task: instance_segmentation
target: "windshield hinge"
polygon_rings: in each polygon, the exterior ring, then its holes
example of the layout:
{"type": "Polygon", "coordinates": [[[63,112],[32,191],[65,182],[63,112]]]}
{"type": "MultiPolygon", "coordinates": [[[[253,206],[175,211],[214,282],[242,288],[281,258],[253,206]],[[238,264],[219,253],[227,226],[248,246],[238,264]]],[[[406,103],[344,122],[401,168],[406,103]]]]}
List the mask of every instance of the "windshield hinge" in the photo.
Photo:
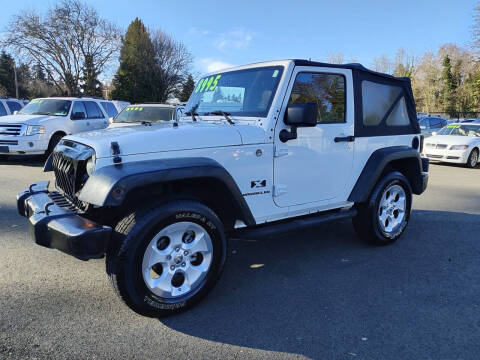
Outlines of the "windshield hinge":
{"type": "Polygon", "coordinates": [[[275,146],[274,157],[280,157],[288,155],[289,151],[288,152],[288,148],[284,147],[281,147],[275,146]]]}

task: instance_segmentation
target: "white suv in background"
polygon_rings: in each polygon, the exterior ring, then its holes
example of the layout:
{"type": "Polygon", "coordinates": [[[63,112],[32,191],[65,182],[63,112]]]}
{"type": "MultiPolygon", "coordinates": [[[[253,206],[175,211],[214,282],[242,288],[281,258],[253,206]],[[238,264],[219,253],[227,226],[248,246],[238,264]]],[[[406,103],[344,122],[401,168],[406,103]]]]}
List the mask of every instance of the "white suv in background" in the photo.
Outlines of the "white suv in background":
{"type": "Polygon", "coordinates": [[[15,111],[17,111],[21,110],[24,105],[24,103],[20,100],[13,98],[0,98],[0,117],[14,114],[15,111]]]}
{"type": "Polygon", "coordinates": [[[52,97],[50,98],[39,98],[31,101],[15,115],[9,115],[0,118],[0,156],[5,156],[9,154],[39,154],[50,153],[63,136],[93,130],[99,130],[107,127],[109,123],[109,113],[114,111],[111,102],[101,99],[85,97],[52,97]]]}

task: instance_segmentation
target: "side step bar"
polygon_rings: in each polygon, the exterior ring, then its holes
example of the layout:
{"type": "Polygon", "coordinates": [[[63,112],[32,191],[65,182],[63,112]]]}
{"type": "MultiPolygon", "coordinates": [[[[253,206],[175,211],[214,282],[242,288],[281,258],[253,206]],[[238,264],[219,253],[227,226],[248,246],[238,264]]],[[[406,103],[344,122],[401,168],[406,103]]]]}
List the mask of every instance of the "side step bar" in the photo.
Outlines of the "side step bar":
{"type": "Polygon", "coordinates": [[[270,224],[266,224],[252,227],[237,229],[228,234],[231,238],[247,239],[251,239],[268,237],[277,234],[282,233],[282,234],[317,226],[317,225],[328,222],[343,219],[352,218],[357,215],[357,210],[351,207],[350,209],[332,212],[322,213],[315,215],[310,215],[289,220],[284,220],[270,224]]]}

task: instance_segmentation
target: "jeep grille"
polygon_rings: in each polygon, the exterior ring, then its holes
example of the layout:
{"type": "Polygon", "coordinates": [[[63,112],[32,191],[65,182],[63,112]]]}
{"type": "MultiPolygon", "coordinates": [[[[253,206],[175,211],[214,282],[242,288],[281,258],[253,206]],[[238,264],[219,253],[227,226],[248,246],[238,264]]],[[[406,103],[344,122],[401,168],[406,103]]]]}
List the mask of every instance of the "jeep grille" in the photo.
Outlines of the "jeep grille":
{"type": "Polygon", "coordinates": [[[65,197],[69,199],[71,203],[81,210],[85,210],[86,206],[77,198],[76,193],[80,190],[84,183],[87,175],[84,161],[78,161],[73,159],[58,152],[53,152],[53,162],[52,164],[56,180],[56,187],[64,193],[65,197]]]}
{"type": "Polygon", "coordinates": [[[56,183],[57,187],[61,189],[66,194],[70,196],[75,196],[75,169],[74,164],[72,159],[66,157],[59,153],[53,153],[53,167],[56,179],[56,183]]]}

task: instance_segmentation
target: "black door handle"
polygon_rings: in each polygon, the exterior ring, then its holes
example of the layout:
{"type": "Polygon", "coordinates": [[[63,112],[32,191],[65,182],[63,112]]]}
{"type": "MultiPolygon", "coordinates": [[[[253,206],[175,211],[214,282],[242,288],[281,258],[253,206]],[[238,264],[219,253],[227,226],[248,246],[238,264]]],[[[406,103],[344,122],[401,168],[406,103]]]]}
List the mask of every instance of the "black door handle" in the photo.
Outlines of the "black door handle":
{"type": "Polygon", "coordinates": [[[356,139],[355,138],[354,136],[347,136],[345,137],[335,137],[334,140],[335,143],[340,142],[352,142],[356,139]]]}

